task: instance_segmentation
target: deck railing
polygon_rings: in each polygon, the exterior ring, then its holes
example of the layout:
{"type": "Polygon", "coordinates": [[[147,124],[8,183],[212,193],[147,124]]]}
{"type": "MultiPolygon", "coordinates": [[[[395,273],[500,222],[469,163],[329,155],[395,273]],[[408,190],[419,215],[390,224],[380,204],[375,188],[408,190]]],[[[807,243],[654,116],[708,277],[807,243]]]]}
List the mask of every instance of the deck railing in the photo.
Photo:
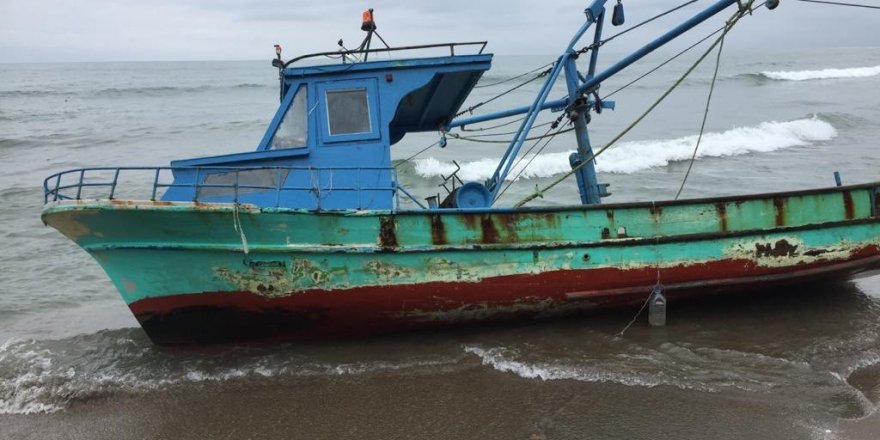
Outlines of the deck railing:
{"type": "Polygon", "coordinates": [[[260,203],[265,206],[282,206],[283,195],[297,192],[305,192],[313,194],[317,201],[319,210],[321,198],[335,191],[354,192],[355,196],[351,209],[368,209],[375,198],[362,197],[363,193],[389,192],[395,205],[399,205],[400,192],[421,206],[407,191],[397,185],[396,169],[392,167],[335,167],[331,168],[303,167],[96,167],[69,170],[54,174],[44,180],[44,202],[88,199],[92,200],[115,199],[124,191],[124,198],[155,201],[166,191],[175,188],[190,190],[193,202],[218,202],[218,189],[231,202],[239,202],[243,196],[257,192],[270,194],[275,203],[260,203]],[[242,173],[264,171],[266,175],[275,177],[272,185],[242,182],[242,173]],[[206,177],[212,174],[233,175],[232,183],[206,183],[206,177]],[[363,186],[362,177],[368,173],[377,176],[376,183],[384,180],[391,184],[363,186]],[[175,183],[174,173],[192,173],[191,182],[175,183]],[[381,179],[383,173],[388,173],[388,179],[381,179]],[[297,180],[308,184],[296,184],[297,180]]]}
{"type": "Polygon", "coordinates": [[[455,47],[479,47],[477,54],[482,54],[487,44],[487,41],[477,41],[475,42],[457,42],[396,47],[365,49],[342,50],[329,52],[324,52],[308,54],[296,57],[284,63],[282,67],[286,68],[295,63],[306,59],[324,57],[340,57],[345,64],[348,56],[352,56],[405,51],[415,51],[429,49],[448,48],[450,56],[455,56],[455,47]]]}

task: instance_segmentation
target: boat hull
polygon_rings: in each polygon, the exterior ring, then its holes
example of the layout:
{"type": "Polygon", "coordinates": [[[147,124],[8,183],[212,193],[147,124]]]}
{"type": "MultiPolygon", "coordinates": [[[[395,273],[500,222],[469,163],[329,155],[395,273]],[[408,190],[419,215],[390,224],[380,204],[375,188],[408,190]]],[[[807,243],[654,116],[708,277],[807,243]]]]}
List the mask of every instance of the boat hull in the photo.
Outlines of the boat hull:
{"type": "Polygon", "coordinates": [[[355,336],[501,320],[547,318],[587,311],[636,306],[644,301],[654,285],[661,282],[671,302],[690,296],[765,289],[785,285],[871,273],[880,264],[880,221],[876,214],[876,184],[801,192],[686,201],[507,211],[441,212],[311,212],[214,204],[104,201],[59,203],[45,209],[44,220],[81,245],[102,265],[149,336],[157,344],[211,343],[270,338],[291,339],[355,336]]]}

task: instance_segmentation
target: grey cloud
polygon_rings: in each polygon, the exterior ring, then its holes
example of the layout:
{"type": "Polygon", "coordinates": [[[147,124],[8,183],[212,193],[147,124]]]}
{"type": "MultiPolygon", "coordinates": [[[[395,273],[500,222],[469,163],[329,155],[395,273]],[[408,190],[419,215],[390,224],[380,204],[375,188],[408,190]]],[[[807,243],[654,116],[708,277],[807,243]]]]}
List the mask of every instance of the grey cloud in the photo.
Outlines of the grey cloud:
{"type": "MultiPolygon", "coordinates": [[[[390,0],[336,0],[332,1],[232,0],[115,0],[111,2],[99,0],[0,0],[0,62],[54,59],[70,61],[109,60],[204,59],[254,59],[266,56],[276,41],[297,53],[334,50],[337,38],[358,42],[364,34],[359,30],[360,12],[367,7],[375,8],[381,34],[394,45],[467,40],[490,40],[490,49],[498,54],[558,54],[582,21],[587,1],[467,0],[394,1],[390,0]]],[[[782,5],[774,12],[763,11],[743,21],[728,41],[731,48],[745,50],[795,47],[878,46],[876,26],[880,13],[782,0],[782,5]]],[[[609,45],[614,52],[632,49],[710,4],[710,0],[702,0],[680,12],[639,29],[609,45]]],[[[685,0],[625,0],[629,26],[678,4],[685,0]]],[[[718,17],[672,47],[678,47],[705,34],[710,28],[720,26],[722,17],[718,17]]],[[[619,30],[608,26],[608,34],[619,30]]]]}

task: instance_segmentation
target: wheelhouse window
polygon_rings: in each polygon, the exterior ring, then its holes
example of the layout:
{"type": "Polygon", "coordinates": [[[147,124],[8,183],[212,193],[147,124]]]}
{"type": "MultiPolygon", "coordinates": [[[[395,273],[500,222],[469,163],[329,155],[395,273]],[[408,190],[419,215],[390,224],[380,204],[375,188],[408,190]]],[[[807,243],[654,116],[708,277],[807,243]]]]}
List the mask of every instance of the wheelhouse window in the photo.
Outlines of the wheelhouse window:
{"type": "Polygon", "coordinates": [[[296,94],[291,104],[276,131],[270,144],[270,149],[276,149],[297,148],[307,146],[308,134],[308,128],[307,89],[305,85],[302,85],[297,88],[296,94]]]}
{"type": "Polygon", "coordinates": [[[329,134],[332,136],[339,135],[367,133],[372,131],[369,106],[366,87],[355,89],[329,90],[325,92],[326,97],[329,134]]]}

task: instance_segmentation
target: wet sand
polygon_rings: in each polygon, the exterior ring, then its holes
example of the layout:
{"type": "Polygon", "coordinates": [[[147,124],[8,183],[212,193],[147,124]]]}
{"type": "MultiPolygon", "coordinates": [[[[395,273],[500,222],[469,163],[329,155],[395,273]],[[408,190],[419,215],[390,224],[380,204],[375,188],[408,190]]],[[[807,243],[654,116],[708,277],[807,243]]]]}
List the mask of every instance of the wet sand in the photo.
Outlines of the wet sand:
{"type": "Polygon", "coordinates": [[[834,438],[860,440],[876,439],[880,430],[880,417],[876,414],[861,420],[844,420],[828,425],[809,426],[797,421],[801,416],[798,402],[781,403],[769,395],[731,391],[708,393],[663,386],[647,388],[615,384],[530,380],[480,366],[430,376],[382,374],[320,378],[211,383],[155,393],[121,394],[78,401],[65,411],[46,415],[0,415],[0,439],[271,439],[280,438],[327,439],[350,438],[393,439],[441,439],[466,438],[511,439],[681,439],[813,439],[834,438]]]}

